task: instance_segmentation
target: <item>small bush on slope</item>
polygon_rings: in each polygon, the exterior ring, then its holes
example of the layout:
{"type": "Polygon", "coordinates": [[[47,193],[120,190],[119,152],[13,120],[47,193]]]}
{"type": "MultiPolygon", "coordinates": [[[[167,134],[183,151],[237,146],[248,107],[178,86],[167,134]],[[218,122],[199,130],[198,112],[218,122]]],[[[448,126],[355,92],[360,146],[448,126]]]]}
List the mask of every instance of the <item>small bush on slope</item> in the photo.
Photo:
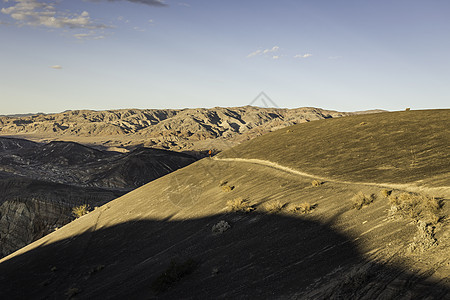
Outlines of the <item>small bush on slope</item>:
{"type": "Polygon", "coordinates": [[[239,212],[250,212],[254,210],[254,206],[250,205],[249,201],[240,197],[239,197],[232,200],[227,201],[227,206],[230,211],[239,212]]]}
{"type": "Polygon", "coordinates": [[[279,200],[277,201],[273,201],[267,202],[264,206],[264,208],[267,212],[272,213],[276,213],[281,211],[285,206],[285,204],[281,202],[279,200]]]}
{"type": "Polygon", "coordinates": [[[351,201],[353,202],[353,208],[360,210],[363,206],[366,206],[373,202],[375,198],[374,194],[368,195],[366,195],[362,192],[360,192],[358,193],[352,197],[351,201]]]}
{"type": "Polygon", "coordinates": [[[384,189],[380,191],[380,195],[385,198],[387,198],[391,195],[392,191],[387,189],[384,189]]]}
{"type": "Polygon", "coordinates": [[[294,213],[299,213],[304,214],[309,213],[314,209],[316,208],[317,204],[312,205],[308,202],[303,202],[305,203],[300,203],[302,204],[292,206],[289,210],[294,213]]]}
{"type": "Polygon", "coordinates": [[[313,180],[311,183],[312,186],[314,187],[318,187],[322,185],[323,183],[323,181],[317,180],[313,180]]]}
{"type": "Polygon", "coordinates": [[[411,218],[417,221],[421,220],[429,224],[434,224],[438,223],[440,219],[440,215],[439,215],[442,205],[441,201],[433,197],[429,197],[421,194],[417,194],[404,192],[398,195],[390,195],[388,198],[391,205],[391,213],[399,213],[403,215],[411,218]]]}
{"type": "Polygon", "coordinates": [[[72,215],[76,218],[78,218],[89,213],[90,208],[88,204],[85,204],[75,207],[72,208],[72,215]]]}

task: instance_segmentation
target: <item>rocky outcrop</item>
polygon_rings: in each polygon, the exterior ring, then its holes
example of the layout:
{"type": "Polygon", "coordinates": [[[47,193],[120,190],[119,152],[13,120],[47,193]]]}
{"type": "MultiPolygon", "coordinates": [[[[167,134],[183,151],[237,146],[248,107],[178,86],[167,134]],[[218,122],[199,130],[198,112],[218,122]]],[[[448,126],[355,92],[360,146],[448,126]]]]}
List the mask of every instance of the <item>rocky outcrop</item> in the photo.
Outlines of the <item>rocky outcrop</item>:
{"type": "Polygon", "coordinates": [[[59,227],[63,226],[70,221],[70,214],[71,208],[62,204],[40,201],[37,199],[31,199],[25,202],[13,201],[5,201],[0,206],[0,243],[1,241],[0,255],[4,256],[30,243],[35,240],[40,238],[59,227]]]}

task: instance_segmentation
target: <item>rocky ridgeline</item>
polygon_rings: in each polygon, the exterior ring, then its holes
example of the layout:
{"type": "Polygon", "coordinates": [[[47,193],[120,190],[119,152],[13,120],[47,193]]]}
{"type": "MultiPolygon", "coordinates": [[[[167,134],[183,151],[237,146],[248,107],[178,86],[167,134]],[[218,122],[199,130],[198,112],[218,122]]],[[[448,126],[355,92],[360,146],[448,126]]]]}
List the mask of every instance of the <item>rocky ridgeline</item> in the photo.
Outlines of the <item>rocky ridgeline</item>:
{"type": "Polygon", "coordinates": [[[100,138],[93,143],[114,147],[132,148],[138,145],[185,151],[192,150],[204,150],[210,148],[223,148],[217,140],[220,139],[234,143],[249,139],[267,132],[295,124],[319,119],[339,117],[352,114],[313,108],[282,109],[245,106],[246,107],[226,108],[219,107],[208,109],[135,109],[100,111],[91,111],[85,110],[71,111],[55,114],[39,114],[21,117],[0,117],[0,135],[27,135],[31,137],[35,136],[65,140],[79,137],[100,138]]]}

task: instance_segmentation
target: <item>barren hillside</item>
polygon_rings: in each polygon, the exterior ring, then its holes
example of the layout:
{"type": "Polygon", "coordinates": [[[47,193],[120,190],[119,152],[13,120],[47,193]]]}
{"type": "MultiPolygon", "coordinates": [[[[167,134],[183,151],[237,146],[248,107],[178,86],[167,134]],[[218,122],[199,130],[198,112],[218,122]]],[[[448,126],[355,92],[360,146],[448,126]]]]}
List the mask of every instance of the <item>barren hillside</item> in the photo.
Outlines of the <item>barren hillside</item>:
{"type": "Polygon", "coordinates": [[[403,119],[403,112],[368,115],[362,121],[359,116],[301,124],[260,137],[229,150],[214,158],[206,158],[151,182],[101,207],[0,261],[0,293],[7,299],[75,297],[79,299],[107,298],[120,299],[232,298],[291,299],[446,299],[450,296],[449,185],[450,170],[448,164],[434,162],[435,151],[447,158],[449,143],[433,135],[423,138],[418,127],[429,128],[429,133],[447,132],[448,110],[414,112],[403,119]],[[370,141],[385,141],[399,153],[410,150],[412,140],[427,141],[423,149],[416,144],[418,167],[403,162],[402,155],[394,155],[394,151],[372,151],[374,145],[370,141]],[[310,149],[323,155],[335,153],[342,157],[345,146],[353,168],[359,171],[353,178],[347,161],[318,159],[305,162],[300,148],[310,149]],[[414,168],[414,176],[396,179],[391,171],[373,173],[374,166],[384,167],[386,162],[399,167],[398,176],[402,176],[403,168],[414,168]],[[390,124],[403,133],[396,133],[393,139],[384,136],[381,124],[390,124]],[[334,150],[335,143],[321,143],[333,136],[342,142],[342,148],[334,150]],[[304,140],[305,131],[313,134],[314,139],[304,140]],[[355,134],[340,135],[345,130],[355,134]],[[438,167],[424,168],[425,163],[438,167]],[[331,173],[331,166],[338,169],[331,173]]]}

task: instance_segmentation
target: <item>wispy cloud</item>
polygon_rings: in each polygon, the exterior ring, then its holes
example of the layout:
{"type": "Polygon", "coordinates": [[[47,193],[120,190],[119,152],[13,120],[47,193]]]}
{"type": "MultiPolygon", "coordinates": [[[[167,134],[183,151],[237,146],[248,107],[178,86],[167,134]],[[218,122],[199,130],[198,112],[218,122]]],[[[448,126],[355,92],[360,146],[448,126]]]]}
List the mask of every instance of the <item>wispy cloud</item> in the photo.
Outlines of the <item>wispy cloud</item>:
{"type": "Polygon", "coordinates": [[[105,37],[105,36],[101,34],[97,34],[95,31],[91,31],[87,33],[78,33],[73,35],[76,39],[83,40],[97,40],[104,39],[105,37]]]}
{"type": "Polygon", "coordinates": [[[307,58],[312,56],[312,54],[308,53],[304,54],[298,54],[293,57],[295,58],[307,58]]]}
{"type": "Polygon", "coordinates": [[[255,56],[256,56],[262,53],[262,50],[257,50],[247,55],[248,58],[255,56]]]}
{"type": "Polygon", "coordinates": [[[108,26],[104,24],[98,24],[92,21],[87,10],[79,14],[72,14],[64,12],[58,12],[52,3],[44,2],[39,2],[36,0],[15,0],[6,2],[15,2],[15,5],[1,9],[1,13],[8,15],[16,21],[16,25],[40,26],[52,28],[85,28],[90,29],[107,28],[108,26]]]}
{"type": "MultiPolygon", "coordinates": [[[[247,55],[247,59],[248,58],[260,55],[266,55],[277,52],[280,48],[278,46],[274,46],[274,47],[268,49],[264,49],[264,50],[259,49],[247,55]]],[[[278,56],[277,58],[279,58],[278,56]]]]}
{"type": "Polygon", "coordinates": [[[265,49],[263,52],[263,54],[271,53],[276,52],[280,49],[278,46],[274,46],[273,48],[269,49],[265,49]]]}
{"type": "Polygon", "coordinates": [[[187,7],[191,7],[191,5],[187,3],[181,2],[179,2],[178,5],[181,6],[187,7]]]}
{"type": "Polygon", "coordinates": [[[144,4],[152,6],[158,6],[162,7],[164,6],[168,6],[164,1],[160,0],[89,0],[87,1],[94,2],[105,2],[103,1],[112,2],[116,2],[125,1],[135,3],[144,4]]]}
{"type": "Polygon", "coordinates": [[[63,69],[62,68],[62,66],[60,65],[54,65],[49,68],[51,68],[57,70],[63,69]]]}

